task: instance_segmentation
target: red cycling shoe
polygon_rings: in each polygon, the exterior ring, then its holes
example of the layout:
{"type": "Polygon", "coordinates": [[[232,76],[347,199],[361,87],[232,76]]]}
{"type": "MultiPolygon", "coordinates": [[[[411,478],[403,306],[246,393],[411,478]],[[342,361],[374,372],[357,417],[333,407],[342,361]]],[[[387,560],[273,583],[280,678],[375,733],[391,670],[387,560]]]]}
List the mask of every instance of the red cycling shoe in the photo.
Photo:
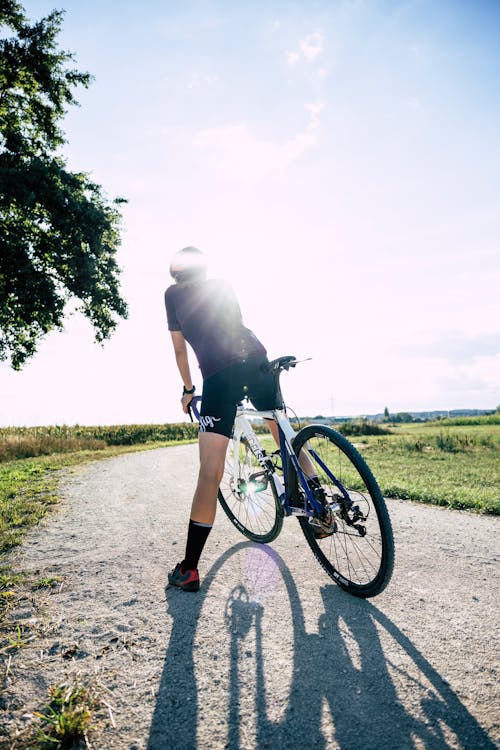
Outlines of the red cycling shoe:
{"type": "Polygon", "coordinates": [[[200,587],[200,583],[198,571],[197,569],[188,570],[190,569],[182,570],[182,563],[178,563],[172,571],[168,575],[168,579],[169,585],[176,586],[185,591],[194,592],[198,591],[200,587]]]}

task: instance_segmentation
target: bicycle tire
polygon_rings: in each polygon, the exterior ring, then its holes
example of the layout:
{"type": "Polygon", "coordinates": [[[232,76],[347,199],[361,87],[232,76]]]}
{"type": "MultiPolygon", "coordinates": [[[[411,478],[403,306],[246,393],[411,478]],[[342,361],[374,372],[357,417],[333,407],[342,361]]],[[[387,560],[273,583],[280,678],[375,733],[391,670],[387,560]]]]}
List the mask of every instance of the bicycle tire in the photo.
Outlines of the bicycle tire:
{"type": "MultiPolygon", "coordinates": [[[[321,425],[309,425],[298,432],[293,444],[297,457],[305,445],[309,457],[315,466],[323,489],[321,496],[326,498],[329,510],[328,521],[330,534],[318,539],[318,528],[313,518],[299,517],[301,528],[313,553],[327,574],[345,591],[362,598],[372,597],[382,592],[389,582],[392,575],[394,563],[394,543],[392,527],[386,504],[379,487],[368,465],[357,449],[342,435],[329,427],[321,425]],[[324,466],[335,476],[339,484],[335,484],[325,473],[324,466]],[[347,512],[350,503],[359,508],[360,517],[356,511],[347,512]],[[323,461],[323,468],[319,460],[323,461]]],[[[319,528],[319,533],[324,533],[327,527],[319,528]]]]}
{"type": "Polygon", "coordinates": [[[228,447],[224,473],[218,493],[218,498],[221,506],[232,523],[246,538],[258,543],[268,543],[275,539],[281,531],[284,512],[278,497],[272,477],[268,476],[266,488],[262,491],[252,492],[247,486],[247,481],[251,475],[262,471],[246,441],[242,440],[239,445],[238,477],[234,477],[233,462],[235,443],[232,439],[228,447]]]}

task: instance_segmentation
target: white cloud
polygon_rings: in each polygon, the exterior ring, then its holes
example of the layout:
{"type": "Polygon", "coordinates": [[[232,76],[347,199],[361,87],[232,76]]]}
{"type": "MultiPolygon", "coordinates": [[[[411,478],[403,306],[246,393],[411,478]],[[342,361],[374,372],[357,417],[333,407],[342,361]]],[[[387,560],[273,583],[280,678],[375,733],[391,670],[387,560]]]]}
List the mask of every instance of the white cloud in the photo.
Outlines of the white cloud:
{"type": "Polygon", "coordinates": [[[301,60],[305,60],[309,62],[315,60],[322,52],[324,47],[323,36],[320,32],[315,32],[308,35],[299,41],[297,49],[287,53],[287,61],[289,65],[294,65],[301,60]]]}
{"type": "Polygon", "coordinates": [[[225,127],[205,130],[196,135],[193,144],[196,148],[212,152],[216,158],[218,171],[232,178],[253,181],[275,171],[283,170],[316,144],[318,137],[317,133],[320,123],[320,114],[324,106],[323,101],[316,101],[305,105],[309,118],[306,128],[283,143],[277,143],[259,139],[245,122],[225,127]]]}
{"type": "Polygon", "coordinates": [[[321,99],[314,102],[305,105],[305,109],[310,112],[310,120],[308,126],[308,131],[314,131],[318,128],[320,123],[319,118],[320,113],[324,108],[324,103],[321,99]]]}
{"type": "Polygon", "coordinates": [[[299,42],[299,48],[304,57],[308,60],[313,60],[323,51],[323,38],[321,33],[317,32],[309,35],[299,42]]]}

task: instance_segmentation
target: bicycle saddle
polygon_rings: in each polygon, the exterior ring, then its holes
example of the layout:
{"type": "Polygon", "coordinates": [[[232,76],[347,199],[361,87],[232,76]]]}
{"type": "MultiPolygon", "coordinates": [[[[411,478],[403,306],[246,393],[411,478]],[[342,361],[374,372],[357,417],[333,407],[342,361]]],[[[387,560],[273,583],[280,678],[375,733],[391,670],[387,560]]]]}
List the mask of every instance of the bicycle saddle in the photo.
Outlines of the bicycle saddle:
{"type": "Polygon", "coordinates": [[[277,373],[282,370],[287,370],[296,365],[297,361],[295,356],[282,356],[269,362],[265,368],[268,372],[273,373],[277,373]]]}

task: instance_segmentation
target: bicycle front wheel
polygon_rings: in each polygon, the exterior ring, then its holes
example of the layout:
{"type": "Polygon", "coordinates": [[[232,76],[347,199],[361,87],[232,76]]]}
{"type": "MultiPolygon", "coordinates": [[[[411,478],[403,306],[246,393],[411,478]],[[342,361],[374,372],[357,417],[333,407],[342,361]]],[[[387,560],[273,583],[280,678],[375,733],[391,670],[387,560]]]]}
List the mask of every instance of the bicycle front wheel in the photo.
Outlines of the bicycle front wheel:
{"type": "Polygon", "coordinates": [[[239,441],[230,440],[227,451],[224,474],[218,493],[219,502],[229,519],[244,536],[258,543],[268,543],[277,537],[281,530],[283,522],[283,510],[278,498],[272,477],[266,475],[245,440],[239,441]]]}
{"type": "MultiPolygon", "coordinates": [[[[385,588],[391,578],[394,562],[394,546],[392,528],[385,502],[374,476],[363,458],[354,446],[339,433],[323,425],[312,425],[301,429],[294,441],[294,449],[298,457],[303,450],[319,479],[321,487],[317,496],[325,507],[321,518],[300,517],[299,521],[309,546],[324,569],[344,590],[359,597],[373,597],[385,588]]],[[[303,466],[306,459],[302,456],[301,461],[303,466]]]]}

